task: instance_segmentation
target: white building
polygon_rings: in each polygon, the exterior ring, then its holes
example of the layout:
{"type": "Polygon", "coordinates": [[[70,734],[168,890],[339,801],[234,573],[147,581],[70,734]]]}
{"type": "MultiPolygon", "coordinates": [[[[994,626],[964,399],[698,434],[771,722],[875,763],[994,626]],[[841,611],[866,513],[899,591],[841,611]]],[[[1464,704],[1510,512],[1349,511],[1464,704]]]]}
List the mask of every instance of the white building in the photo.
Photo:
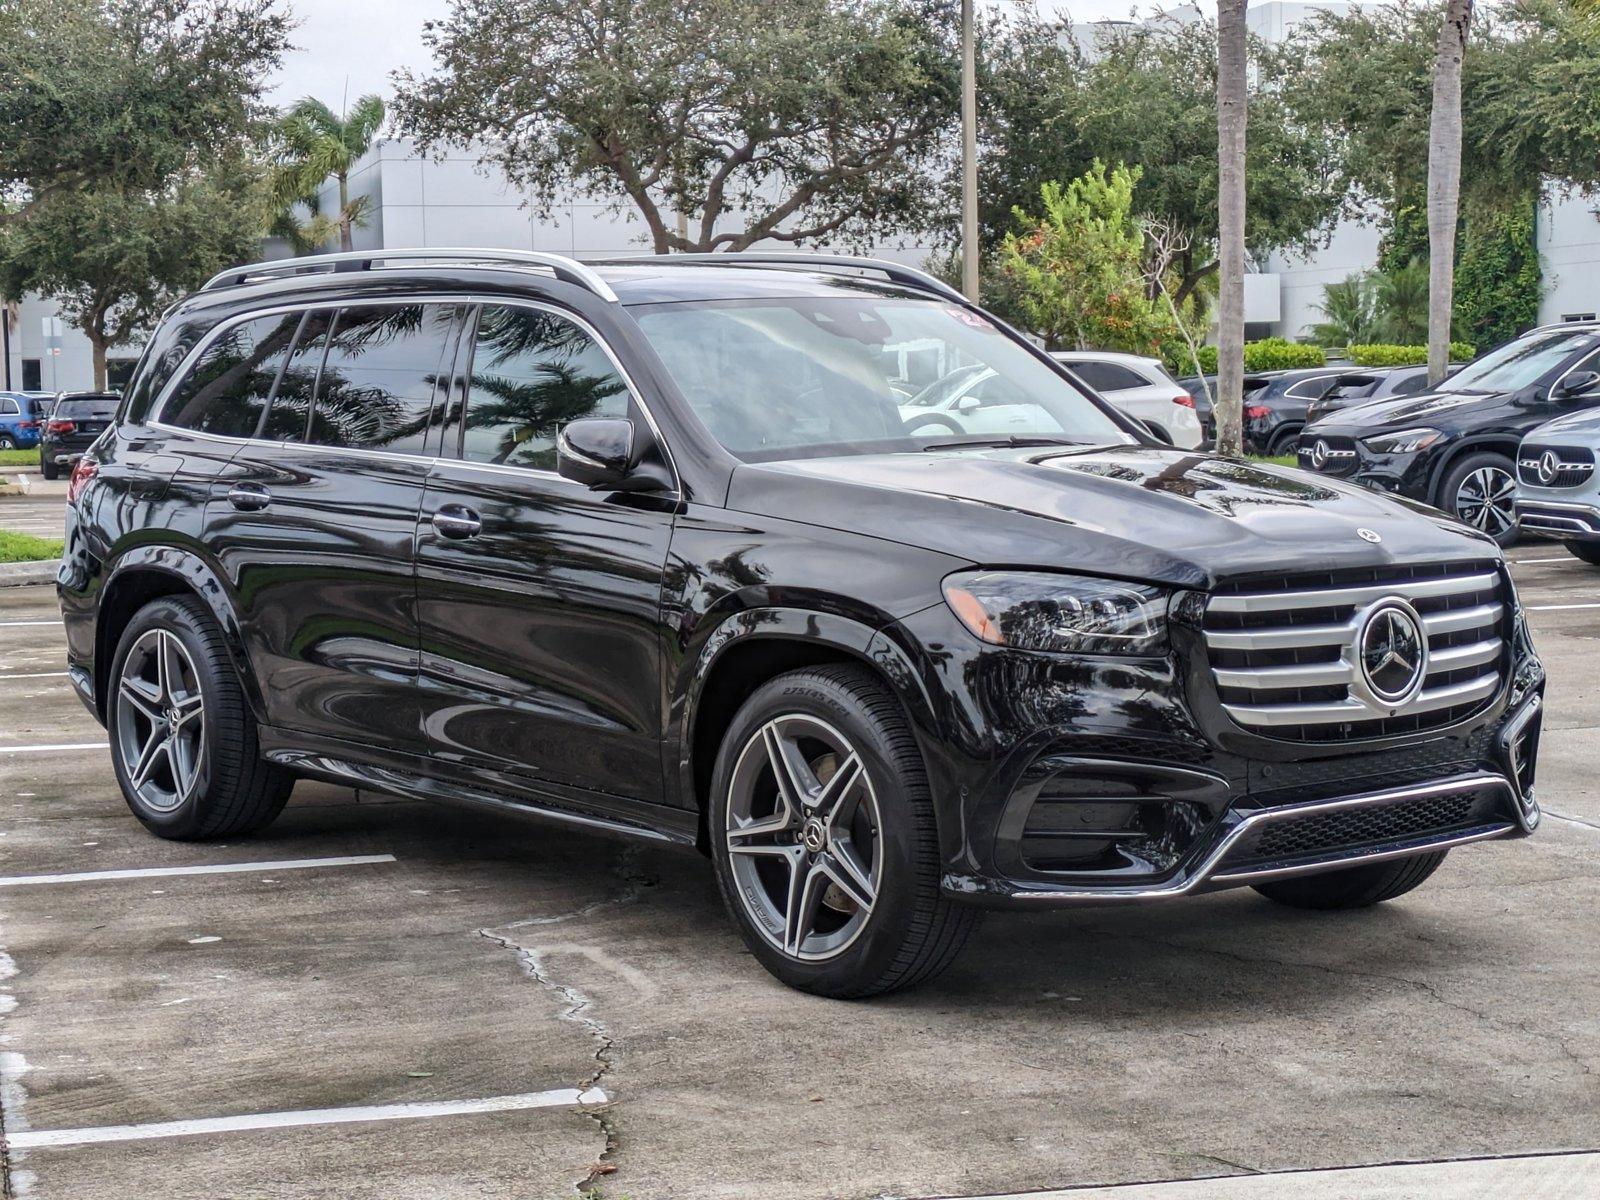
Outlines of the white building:
{"type": "MultiPolygon", "coordinates": [[[[377,143],[355,166],[350,179],[351,193],[370,197],[368,222],[353,234],[357,249],[460,245],[541,250],[579,255],[642,252],[649,249],[642,222],[632,211],[580,199],[557,205],[548,219],[537,216],[520,191],[466,150],[437,161],[401,139],[377,143]]],[[[1301,337],[1318,319],[1323,286],[1375,265],[1380,231],[1375,226],[1346,222],[1337,226],[1327,247],[1308,258],[1272,254],[1246,280],[1246,317],[1249,336],[1301,337]]],[[[1545,290],[1539,313],[1541,323],[1595,315],[1600,309],[1600,201],[1551,193],[1538,213],[1536,241],[1542,260],[1545,290]]],[[[18,321],[5,335],[4,387],[71,391],[92,386],[91,357],[87,339],[55,318],[54,306],[35,297],[23,300],[18,321]]],[[[1249,26],[1258,36],[1275,41],[1318,10],[1346,11],[1350,4],[1272,1],[1249,8],[1249,26]]],[[[910,242],[875,249],[874,254],[919,264],[927,250],[910,242]]],[[[121,347],[111,352],[111,382],[116,387],[137,355],[137,347],[121,347]]],[[[1074,26],[1073,34],[1088,46],[1123,21],[1074,26]]],[[[1184,5],[1155,19],[1180,22],[1198,19],[1197,9],[1184,5]]],[[[337,211],[332,186],[324,197],[324,212],[337,211]]]]}

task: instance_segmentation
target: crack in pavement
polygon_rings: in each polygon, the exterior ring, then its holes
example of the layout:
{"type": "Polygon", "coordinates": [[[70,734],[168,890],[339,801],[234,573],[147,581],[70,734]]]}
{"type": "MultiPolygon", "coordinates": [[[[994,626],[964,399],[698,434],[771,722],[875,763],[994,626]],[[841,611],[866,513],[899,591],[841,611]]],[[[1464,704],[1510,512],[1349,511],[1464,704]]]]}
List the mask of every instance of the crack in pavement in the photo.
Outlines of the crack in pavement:
{"type": "MultiPolygon", "coordinates": [[[[615,1068],[613,1053],[617,1038],[594,1012],[594,1000],[575,986],[551,977],[544,958],[545,948],[524,944],[513,935],[482,927],[477,934],[513,952],[527,975],[560,998],[565,1006],[557,1018],[580,1026],[594,1044],[592,1070],[576,1084],[580,1093],[599,1087],[615,1068]]],[[[623,882],[622,891],[568,912],[522,919],[496,928],[506,931],[547,926],[580,919],[601,909],[634,903],[646,888],[653,886],[657,878],[646,874],[638,864],[639,846],[627,845],[609,871],[623,882]]],[[[614,1172],[621,1138],[608,1101],[605,1105],[586,1107],[583,1114],[594,1121],[603,1138],[603,1148],[587,1176],[573,1184],[580,1196],[592,1195],[600,1179],[614,1172]]],[[[565,950],[569,946],[547,948],[565,950]]]]}
{"type": "Polygon", "coordinates": [[[1560,821],[1576,825],[1593,830],[1600,830],[1600,823],[1558,813],[1546,808],[1540,809],[1544,815],[1560,821]]]}

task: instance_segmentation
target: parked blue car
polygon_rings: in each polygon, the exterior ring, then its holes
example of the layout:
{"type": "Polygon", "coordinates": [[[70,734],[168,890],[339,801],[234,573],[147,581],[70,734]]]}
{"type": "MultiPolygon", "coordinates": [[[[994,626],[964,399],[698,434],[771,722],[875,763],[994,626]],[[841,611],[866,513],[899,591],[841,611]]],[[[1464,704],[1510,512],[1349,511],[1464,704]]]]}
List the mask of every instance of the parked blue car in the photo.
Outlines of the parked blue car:
{"type": "Polygon", "coordinates": [[[40,439],[43,422],[54,400],[54,395],[44,393],[0,392],[0,449],[29,449],[35,447],[40,439]]]}

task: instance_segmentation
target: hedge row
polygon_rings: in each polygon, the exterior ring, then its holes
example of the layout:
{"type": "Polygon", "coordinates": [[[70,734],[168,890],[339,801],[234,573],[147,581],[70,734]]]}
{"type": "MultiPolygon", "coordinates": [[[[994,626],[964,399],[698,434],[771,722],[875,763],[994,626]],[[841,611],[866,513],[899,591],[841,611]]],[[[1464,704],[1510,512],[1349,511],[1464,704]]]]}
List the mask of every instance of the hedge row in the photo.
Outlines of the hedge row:
{"type": "MultiPolygon", "coordinates": [[[[1254,372],[1323,366],[1326,361],[1325,353],[1317,347],[1274,337],[1245,343],[1244,349],[1244,367],[1247,372],[1254,372]]],[[[1215,374],[1217,370],[1217,347],[1210,345],[1200,347],[1199,356],[1204,374],[1215,374]]]]}
{"type": "MultiPolygon", "coordinates": [[[[1364,345],[1352,345],[1347,348],[1347,356],[1356,365],[1366,367],[1395,367],[1427,364],[1427,346],[1409,346],[1389,344],[1368,344],[1364,345]]],[[[1452,341],[1449,351],[1450,360],[1454,362],[1467,362],[1476,356],[1474,345],[1452,341]]]]}

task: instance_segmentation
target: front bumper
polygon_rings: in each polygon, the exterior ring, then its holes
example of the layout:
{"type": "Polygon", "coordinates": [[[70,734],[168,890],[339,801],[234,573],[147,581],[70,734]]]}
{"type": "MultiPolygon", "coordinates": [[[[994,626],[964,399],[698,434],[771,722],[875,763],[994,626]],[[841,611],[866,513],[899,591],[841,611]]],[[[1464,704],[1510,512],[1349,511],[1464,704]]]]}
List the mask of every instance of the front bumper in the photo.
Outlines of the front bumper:
{"type": "Polygon", "coordinates": [[[1516,500],[1516,509],[1522,528],[1525,532],[1567,540],[1600,542],[1600,508],[1592,503],[1551,500],[1525,494],[1516,500]]]}
{"type": "Polygon", "coordinates": [[[1315,431],[1309,428],[1301,433],[1297,445],[1297,462],[1300,468],[1355,482],[1375,490],[1390,492],[1430,503],[1434,463],[1438,462],[1439,443],[1414,453],[1392,454],[1377,453],[1352,436],[1315,431]]]}
{"type": "Polygon", "coordinates": [[[884,632],[940,651],[928,658],[923,693],[935,699],[935,716],[922,731],[940,829],[944,891],[950,898],[991,906],[1074,906],[1170,898],[1530,834],[1540,820],[1532,786],[1542,714],[1543,670],[1521,630],[1510,641],[1501,692],[1467,719],[1428,732],[1347,742],[1288,742],[1230,724],[1209,698],[1209,669],[1178,649],[1170,659],[1073,659],[973,647],[971,637],[943,625],[941,605],[884,632]]]}

